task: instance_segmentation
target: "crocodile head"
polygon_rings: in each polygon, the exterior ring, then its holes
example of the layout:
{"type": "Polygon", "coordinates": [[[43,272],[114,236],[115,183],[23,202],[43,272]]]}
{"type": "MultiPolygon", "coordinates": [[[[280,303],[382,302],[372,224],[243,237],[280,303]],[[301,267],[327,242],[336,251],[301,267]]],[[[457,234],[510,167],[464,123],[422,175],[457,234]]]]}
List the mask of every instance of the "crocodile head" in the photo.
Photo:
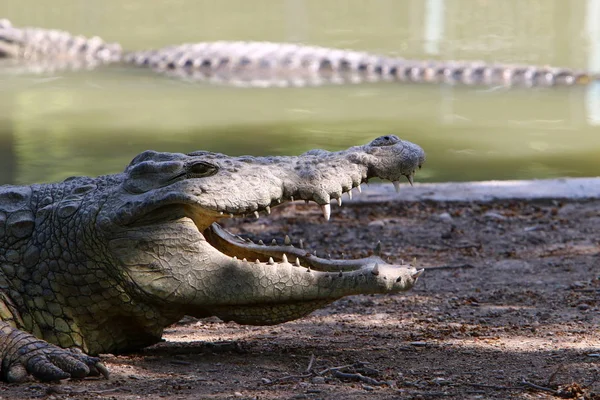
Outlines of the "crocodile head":
{"type": "Polygon", "coordinates": [[[425,162],[425,154],[419,146],[392,135],[377,138],[368,144],[337,152],[313,150],[296,157],[234,157],[203,151],[188,154],[160,153],[147,151],[137,156],[126,169],[119,188],[113,192],[100,210],[96,221],[106,240],[112,257],[120,264],[136,287],[146,296],[169,307],[177,307],[187,314],[201,317],[211,315],[245,324],[273,324],[298,318],[330,302],[347,295],[367,293],[392,293],[411,289],[421,272],[408,265],[389,265],[377,256],[355,260],[324,260],[288,243],[268,246],[232,235],[216,223],[221,219],[270,213],[271,208],[295,200],[315,201],[322,208],[325,218],[330,219],[330,199],[341,201],[341,196],[367,180],[376,177],[392,181],[397,187],[399,178],[407,177],[412,184],[413,173],[425,162]]]}

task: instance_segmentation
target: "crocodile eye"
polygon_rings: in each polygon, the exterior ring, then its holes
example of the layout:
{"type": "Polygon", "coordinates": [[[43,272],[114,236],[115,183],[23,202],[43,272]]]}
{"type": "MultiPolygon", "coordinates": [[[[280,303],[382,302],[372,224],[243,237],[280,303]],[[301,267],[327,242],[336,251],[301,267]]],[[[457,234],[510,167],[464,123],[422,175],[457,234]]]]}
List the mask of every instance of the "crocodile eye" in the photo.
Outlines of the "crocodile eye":
{"type": "Polygon", "coordinates": [[[212,164],[202,161],[198,161],[188,167],[188,173],[196,177],[206,177],[214,175],[218,172],[218,167],[212,164]]]}
{"type": "Polygon", "coordinates": [[[390,146],[394,145],[399,142],[400,142],[400,140],[397,136],[393,135],[387,135],[379,137],[371,142],[372,147],[373,146],[390,146]]]}

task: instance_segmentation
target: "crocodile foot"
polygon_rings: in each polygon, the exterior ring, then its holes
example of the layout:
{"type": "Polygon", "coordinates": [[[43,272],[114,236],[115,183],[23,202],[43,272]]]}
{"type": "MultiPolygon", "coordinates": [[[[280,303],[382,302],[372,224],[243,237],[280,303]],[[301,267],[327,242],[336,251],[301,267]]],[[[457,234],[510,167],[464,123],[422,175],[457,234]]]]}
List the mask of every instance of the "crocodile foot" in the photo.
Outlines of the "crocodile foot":
{"type": "Polygon", "coordinates": [[[0,372],[3,380],[10,382],[24,382],[30,375],[41,381],[56,381],[69,378],[82,378],[102,375],[107,379],[109,374],[107,369],[98,358],[89,356],[83,353],[78,349],[64,349],[37,338],[30,334],[15,328],[5,323],[0,323],[0,355],[2,359],[0,372]]]}

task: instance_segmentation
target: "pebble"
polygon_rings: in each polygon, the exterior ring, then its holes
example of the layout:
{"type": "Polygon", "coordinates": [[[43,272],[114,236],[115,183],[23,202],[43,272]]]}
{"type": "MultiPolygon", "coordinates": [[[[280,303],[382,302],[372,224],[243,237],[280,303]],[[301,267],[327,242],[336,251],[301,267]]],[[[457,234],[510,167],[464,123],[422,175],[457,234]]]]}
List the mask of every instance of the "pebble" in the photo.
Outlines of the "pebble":
{"type": "Polygon", "coordinates": [[[429,344],[427,342],[421,341],[417,341],[413,342],[410,342],[410,345],[416,347],[425,347],[429,344]]]}
{"type": "Polygon", "coordinates": [[[383,227],[385,226],[385,222],[381,220],[376,220],[368,223],[368,226],[371,227],[383,227]]]}
{"type": "Polygon", "coordinates": [[[449,213],[445,212],[438,215],[437,214],[437,219],[443,222],[452,222],[453,220],[452,216],[449,213]]]}
{"type": "Polygon", "coordinates": [[[490,211],[487,212],[482,215],[486,218],[499,221],[507,220],[507,217],[498,213],[490,211]]]}
{"type": "Polygon", "coordinates": [[[316,376],[318,377],[314,377],[311,379],[311,383],[316,384],[321,384],[325,383],[325,378],[320,376],[316,376]]]}

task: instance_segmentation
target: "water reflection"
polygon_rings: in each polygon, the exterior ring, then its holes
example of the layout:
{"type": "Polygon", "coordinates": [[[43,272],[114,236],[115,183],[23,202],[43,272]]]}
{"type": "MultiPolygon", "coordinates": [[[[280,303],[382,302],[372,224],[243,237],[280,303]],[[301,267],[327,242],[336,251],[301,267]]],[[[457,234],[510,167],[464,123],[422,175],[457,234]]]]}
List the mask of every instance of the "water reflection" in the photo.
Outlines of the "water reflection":
{"type": "MultiPolygon", "coordinates": [[[[134,155],[146,149],[187,152],[202,149],[237,154],[296,154],[317,147],[333,150],[367,142],[375,136],[391,132],[422,145],[430,155],[428,163],[417,178],[430,181],[529,178],[598,175],[600,155],[600,87],[550,90],[508,89],[495,90],[429,86],[369,85],[296,89],[240,89],[206,86],[172,80],[139,70],[113,69],[88,73],[61,73],[54,76],[14,75],[0,72],[0,183],[26,183],[59,180],[71,175],[95,175],[121,171],[134,155]]],[[[184,1],[150,4],[139,1],[90,3],[62,0],[46,5],[33,0],[4,0],[0,5],[0,15],[12,19],[15,24],[57,27],[85,34],[98,34],[108,41],[117,41],[129,48],[144,48],[201,40],[251,40],[298,41],[333,47],[348,47],[414,58],[475,59],[584,67],[600,70],[600,11],[599,1],[573,2],[554,0],[486,2],[476,3],[469,0],[345,1],[287,1],[283,3],[231,1],[218,2],[184,1]]]]}

